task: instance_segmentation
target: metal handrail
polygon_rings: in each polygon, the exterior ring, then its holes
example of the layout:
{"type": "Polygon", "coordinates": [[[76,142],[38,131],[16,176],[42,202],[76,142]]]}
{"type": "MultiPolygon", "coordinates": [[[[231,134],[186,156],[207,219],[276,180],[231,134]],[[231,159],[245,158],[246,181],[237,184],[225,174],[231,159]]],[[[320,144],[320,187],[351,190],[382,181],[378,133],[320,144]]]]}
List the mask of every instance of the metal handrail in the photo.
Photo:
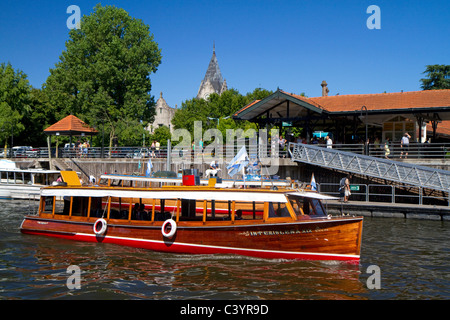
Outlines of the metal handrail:
{"type": "Polygon", "coordinates": [[[357,174],[388,180],[398,183],[447,192],[450,192],[450,171],[438,169],[385,159],[332,149],[319,147],[311,145],[289,143],[289,149],[292,161],[302,162],[320,166],[331,169],[335,169],[357,174]]]}
{"type": "MultiPolygon", "coordinates": [[[[447,203],[447,206],[450,206],[450,202],[448,197],[425,196],[421,187],[417,188],[416,192],[411,192],[408,194],[402,194],[396,191],[396,189],[402,189],[405,187],[401,185],[368,184],[351,184],[351,186],[357,186],[364,191],[360,192],[351,191],[351,198],[355,201],[393,203],[403,203],[398,201],[400,198],[417,199],[417,204],[422,205],[425,199],[439,200],[447,203]],[[380,198],[387,198],[389,201],[381,201],[380,198]],[[388,190],[384,193],[379,188],[388,190]],[[376,190],[372,191],[375,186],[376,190]],[[417,196],[413,194],[417,192],[417,196]]],[[[317,183],[319,193],[321,193],[339,197],[340,195],[338,183],[317,183]]],[[[407,202],[411,204],[411,201],[407,202]]]]}
{"type": "MultiPolygon", "coordinates": [[[[83,154],[81,151],[74,148],[58,148],[58,158],[141,158],[145,158],[152,154],[150,147],[104,147],[102,152],[102,147],[89,147],[87,154],[83,154]],[[143,150],[147,151],[141,152],[143,150]]],[[[450,159],[450,143],[417,143],[413,142],[409,144],[408,159],[450,159]]],[[[385,152],[382,143],[378,144],[372,143],[367,146],[363,144],[333,144],[332,149],[379,158],[385,158],[385,152]]],[[[11,155],[10,148],[7,147],[6,158],[20,158],[24,157],[31,158],[48,158],[48,147],[41,147],[25,153],[15,154],[11,155]]],[[[404,159],[405,155],[400,158],[401,154],[403,150],[399,142],[390,142],[389,146],[390,150],[389,159],[404,159]]],[[[284,149],[278,149],[275,154],[281,158],[289,156],[291,147],[293,143],[289,143],[284,149]]],[[[159,152],[155,149],[154,158],[166,158],[168,150],[167,146],[161,146],[159,152]]],[[[267,154],[260,155],[260,159],[271,155],[271,145],[267,144],[267,154]]],[[[0,148],[0,158],[5,158],[5,153],[4,148],[0,148]]],[[[56,148],[52,146],[51,150],[53,159],[56,156],[56,148]]],[[[326,144],[310,144],[314,146],[326,148],[326,144]]],[[[234,153],[238,153],[239,145],[234,146],[234,153]]],[[[224,155],[226,154],[225,150],[229,146],[224,146],[224,155]]]]}

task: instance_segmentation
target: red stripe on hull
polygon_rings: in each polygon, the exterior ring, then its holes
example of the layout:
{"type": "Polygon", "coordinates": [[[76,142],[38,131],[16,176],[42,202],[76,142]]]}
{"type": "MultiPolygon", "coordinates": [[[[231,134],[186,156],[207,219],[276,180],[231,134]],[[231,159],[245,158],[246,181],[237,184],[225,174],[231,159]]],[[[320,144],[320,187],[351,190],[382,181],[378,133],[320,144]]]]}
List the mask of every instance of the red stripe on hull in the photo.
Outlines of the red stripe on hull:
{"type": "Polygon", "coordinates": [[[188,254],[236,254],[260,258],[273,259],[320,260],[329,260],[353,262],[358,262],[360,258],[359,255],[345,255],[320,253],[298,252],[275,251],[243,248],[237,248],[213,246],[164,241],[150,240],[109,236],[96,236],[92,234],[68,233],[53,232],[33,230],[22,230],[23,233],[37,235],[41,235],[79,241],[108,243],[162,252],[188,254]]]}

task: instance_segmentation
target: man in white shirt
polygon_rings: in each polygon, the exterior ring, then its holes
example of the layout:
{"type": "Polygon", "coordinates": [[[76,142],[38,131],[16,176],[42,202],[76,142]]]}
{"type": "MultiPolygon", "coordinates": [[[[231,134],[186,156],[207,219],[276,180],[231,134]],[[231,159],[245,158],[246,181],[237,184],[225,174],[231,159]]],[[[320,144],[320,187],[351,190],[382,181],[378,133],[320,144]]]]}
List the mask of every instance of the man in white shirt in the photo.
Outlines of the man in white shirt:
{"type": "Polygon", "coordinates": [[[400,158],[402,158],[403,154],[404,151],[405,153],[405,159],[407,158],[409,149],[409,139],[412,137],[407,133],[405,133],[401,140],[401,151],[400,158]]]}
{"type": "Polygon", "coordinates": [[[327,134],[326,139],[327,148],[331,148],[330,149],[332,148],[332,144],[333,144],[332,140],[327,134]]]}

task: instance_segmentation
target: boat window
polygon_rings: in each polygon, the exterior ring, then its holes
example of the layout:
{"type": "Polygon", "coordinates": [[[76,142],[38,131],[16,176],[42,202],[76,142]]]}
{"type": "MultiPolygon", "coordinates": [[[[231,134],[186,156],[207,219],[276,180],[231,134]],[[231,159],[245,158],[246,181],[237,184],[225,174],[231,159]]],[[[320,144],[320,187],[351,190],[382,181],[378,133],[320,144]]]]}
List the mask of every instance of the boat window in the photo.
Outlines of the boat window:
{"type": "Polygon", "coordinates": [[[327,215],[326,214],[322,204],[320,200],[316,199],[310,199],[310,203],[312,208],[316,215],[323,216],[327,215]]]}
{"type": "Polygon", "coordinates": [[[111,182],[111,186],[120,186],[121,184],[121,180],[119,179],[112,179],[111,182]]]}
{"type": "Polygon", "coordinates": [[[278,217],[290,217],[290,214],[287,207],[285,203],[275,203],[269,202],[269,212],[268,216],[269,218],[278,217]]]}
{"type": "MultiPolygon", "coordinates": [[[[102,208],[102,197],[91,197],[90,218],[91,217],[102,217],[104,210],[104,208],[102,208]]],[[[106,213],[105,211],[104,217],[107,217],[106,213]]],[[[107,198],[105,198],[106,200],[104,201],[107,201],[107,198]]]]}
{"type": "Polygon", "coordinates": [[[297,216],[298,215],[310,215],[325,216],[326,214],[324,209],[320,200],[311,198],[302,197],[298,196],[288,195],[288,199],[290,202],[297,216]]]}
{"type": "Polygon", "coordinates": [[[53,209],[53,207],[54,197],[50,196],[51,197],[42,197],[43,205],[42,212],[47,213],[52,213],[53,209]]]}
{"type": "MultiPolygon", "coordinates": [[[[89,198],[87,197],[73,197],[72,208],[72,216],[76,216],[87,217],[87,213],[88,207],[89,198]]],[[[69,200],[69,204],[70,206],[70,202],[69,200]]]]}
{"type": "Polygon", "coordinates": [[[255,220],[259,220],[263,219],[264,206],[264,202],[253,202],[247,201],[249,202],[236,202],[235,209],[235,220],[251,220],[251,219],[255,220]]]}
{"type": "Polygon", "coordinates": [[[26,184],[30,185],[31,183],[32,185],[31,173],[27,172],[25,172],[23,177],[24,179],[23,183],[26,184]]]}

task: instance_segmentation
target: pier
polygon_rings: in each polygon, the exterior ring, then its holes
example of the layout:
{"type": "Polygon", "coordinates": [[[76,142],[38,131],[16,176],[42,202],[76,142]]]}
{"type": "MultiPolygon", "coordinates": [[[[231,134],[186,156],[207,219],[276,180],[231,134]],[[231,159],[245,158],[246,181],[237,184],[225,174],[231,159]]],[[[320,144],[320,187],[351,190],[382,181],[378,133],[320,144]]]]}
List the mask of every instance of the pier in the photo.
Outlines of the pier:
{"type": "Polygon", "coordinates": [[[450,207],[431,205],[423,205],[400,203],[395,204],[384,202],[375,202],[353,201],[350,200],[348,203],[342,203],[339,201],[329,201],[326,204],[328,213],[334,215],[359,215],[367,217],[382,218],[416,219],[440,221],[450,221],[450,207]]]}
{"type": "MultiPolygon", "coordinates": [[[[401,185],[395,185],[381,179],[374,180],[364,176],[355,175],[350,184],[360,187],[360,191],[353,191],[349,203],[342,203],[338,201],[327,201],[328,211],[332,214],[341,214],[360,215],[370,217],[377,217],[450,221],[450,214],[449,197],[447,192],[425,191],[418,188],[414,189],[401,185]],[[379,189],[372,191],[377,185],[389,190],[383,194],[379,194],[379,189]]],[[[81,173],[82,178],[87,182],[88,176],[92,175],[97,178],[104,173],[133,174],[144,175],[148,159],[112,158],[59,158],[55,159],[41,158],[14,159],[20,167],[29,167],[34,166],[46,168],[53,166],[61,170],[70,169],[81,173]]],[[[289,158],[280,158],[278,175],[280,179],[289,179],[309,183],[313,172],[319,187],[319,191],[331,195],[338,196],[338,184],[340,179],[346,175],[345,171],[325,168],[310,164],[293,161],[289,158]]],[[[187,164],[168,163],[167,158],[152,158],[153,172],[160,171],[177,171],[188,168],[187,164]]],[[[193,164],[194,168],[204,173],[208,167],[207,163],[193,164]]],[[[447,166],[446,162],[430,163],[430,167],[435,166],[440,169],[447,166]]],[[[422,164],[423,160],[417,159],[412,159],[407,162],[422,164]]]]}

